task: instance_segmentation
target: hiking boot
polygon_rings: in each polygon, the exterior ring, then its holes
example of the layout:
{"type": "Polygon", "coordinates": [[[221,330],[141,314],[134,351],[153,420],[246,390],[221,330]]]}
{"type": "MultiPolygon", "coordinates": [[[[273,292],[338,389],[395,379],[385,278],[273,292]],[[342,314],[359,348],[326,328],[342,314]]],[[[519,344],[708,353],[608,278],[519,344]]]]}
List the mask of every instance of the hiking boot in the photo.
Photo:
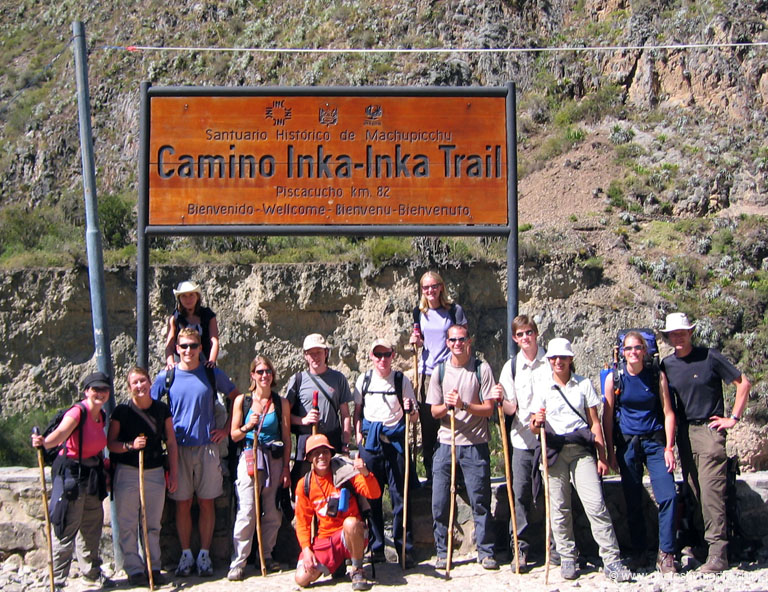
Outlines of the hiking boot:
{"type": "Polygon", "coordinates": [[[241,581],[245,578],[244,569],[245,568],[236,566],[237,567],[232,567],[229,571],[226,578],[230,581],[241,581]]]}
{"type": "Polygon", "coordinates": [[[677,573],[677,569],[675,565],[674,558],[674,554],[670,553],[664,552],[660,550],[658,554],[656,565],[657,569],[663,574],[673,573],[677,573]]]}
{"type": "Polygon", "coordinates": [[[196,565],[197,572],[200,577],[208,577],[213,575],[212,563],[209,554],[200,553],[197,558],[196,565]]]}
{"type": "Polygon", "coordinates": [[[143,572],[131,574],[128,577],[128,581],[129,585],[134,587],[141,586],[148,586],[148,579],[147,575],[143,572]]]}
{"type": "Polygon", "coordinates": [[[281,564],[277,561],[271,557],[266,557],[264,562],[266,571],[269,573],[278,572],[282,570],[281,564]]]}
{"type": "Polygon", "coordinates": [[[604,567],[604,575],[611,580],[618,583],[630,581],[632,578],[632,574],[628,567],[627,567],[620,561],[616,561],[604,567]]]}
{"type": "Polygon", "coordinates": [[[575,580],[578,576],[575,562],[574,560],[561,558],[560,561],[560,565],[561,577],[566,580],[575,580]]]}
{"type": "Polygon", "coordinates": [[[386,563],[386,557],[384,549],[382,548],[371,551],[371,563],[386,563]]]}
{"type": "MultiPolygon", "coordinates": [[[[521,573],[528,569],[527,554],[525,551],[519,550],[518,554],[519,568],[521,573]]],[[[514,572],[516,568],[515,556],[514,558],[514,552],[511,561],[511,568],[514,572]]]]}
{"type": "Polygon", "coordinates": [[[439,557],[439,555],[436,559],[434,566],[435,570],[442,570],[446,569],[447,565],[447,558],[445,557],[439,557]]]}
{"type": "MultiPolygon", "coordinates": [[[[406,552],[404,564],[404,569],[410,569],[414,567],[415,563],[411,555],[406,552]]],[[[403,565],[402,555],[398,554],[398,564],[403,565]]]]}
{"type": "Polygon", "coordinates": [[[167,578],[158,570],[152,570],[153,582],[155,586],[164,586],[167,582],[167,578]]]}
{"type": "Polygon", "coordinates": [[[498,570],[499,568],[497,561],[491,556],[486,556],[479,560],[479,562],[484,569],[489,570],[498,570]]]}
{"type": "Polygon", "coordinates": [[[187,577],[191,575],[195,562],[193,556],[189,552],[184,552],[181,556],[177,567],[175,573],[176,576],[183,577],[187,577]]]}
{"type": "Polygon", "coordinates": [[[356,569],[351,573],[352,589],[354,591],[363,591],[371,589],[371,583],[367,579],[364,569],[361,567],[356,569]]]}
{"type": "Polygon", "coordinates": [[[705,563],[699,569],[700,572],[705,573],[719,573],[729,569],[729,564],[723,553],[722,555],[710,555],[705,563]]]}
{"type": "Polygon", "coordinates": [[[107,589],[114,589],[117,585],[113,580],[108,577],[99,569],[98,573],[90,574],[84,574],[84,579],[89,582],[98,584],[100,589],[106,590],[107,589]]]}

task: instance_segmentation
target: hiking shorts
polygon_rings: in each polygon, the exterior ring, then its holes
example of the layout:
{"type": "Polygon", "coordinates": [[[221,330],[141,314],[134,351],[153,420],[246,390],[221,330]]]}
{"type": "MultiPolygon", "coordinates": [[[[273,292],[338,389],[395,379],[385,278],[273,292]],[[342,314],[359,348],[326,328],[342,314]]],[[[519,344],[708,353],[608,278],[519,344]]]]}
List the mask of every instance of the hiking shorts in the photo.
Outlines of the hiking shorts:
{"type": "MultiPolygon", "coordinates": [[[[317,537],[312,545],[312,549],[318,564],[318,569],[325,575],[331,575],[344,564],[346,560],[351,558],[349,550],[344,539],[343,530],[339,529],[329,537],[317,537]]],[[[368,543],[367,536],[363,546],[367,548],[368,543]]],[[[298,567],[302,566],[301,555],[298,562],[298,567]]]]}
{"type": "Polygon", "coordinates": [[[196,493],[199,499],[213,499],[223,494],[223,480],[218,448],[217,444],[209,444],[198,446],[178,446],[178,469],[177,490],[170,494],[171,499],[178,501],[191,500],[196,493]]]}

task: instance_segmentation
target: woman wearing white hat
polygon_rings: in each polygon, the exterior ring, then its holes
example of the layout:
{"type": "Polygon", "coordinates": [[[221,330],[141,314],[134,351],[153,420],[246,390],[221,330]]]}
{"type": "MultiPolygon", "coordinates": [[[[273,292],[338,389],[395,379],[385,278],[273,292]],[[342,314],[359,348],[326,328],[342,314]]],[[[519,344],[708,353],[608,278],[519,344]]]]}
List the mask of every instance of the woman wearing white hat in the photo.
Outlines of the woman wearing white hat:
{"type": "Polygon", "coordinates": [[[190,281],[183,281],[173,290],[176,301],[176,306],[173,313],[168,319],[167,336],[165,350],[167,370],[175,366],[176,338],[180,329],[188,327],[195,328],[201,337],[202,348],[201,357],[209,367],[215,367],[219,352],[219,335],[216,314],[209,308],[201,305],[202,293],[197,283],[190,281]]]}
{"type": "Polygon", "coordinates": [[[577,557],[571,508],[571,482],[577,491],[590,523],[592,534],[598,545],[606,577],[618,582],[630,581],[631,575],[620,559],[618,543],[604,500],[599,476],[609,473],[602,431],[597,411],[600,400],[589,379],[574,373],[573,360],[574,354],[571,344],[567,339],[555,338],[549,342],[546,354],[552,370],[551,388],[537,390],[532,407],[540,410],[531,418],[531,429],[536,435],[544,426],[550,448],[544,461],[549,463],[549,485],[551,500],[552,529],[557,549],[561,557],[561,576],[570,580],[577,578],[576,561],[577,557]]]}

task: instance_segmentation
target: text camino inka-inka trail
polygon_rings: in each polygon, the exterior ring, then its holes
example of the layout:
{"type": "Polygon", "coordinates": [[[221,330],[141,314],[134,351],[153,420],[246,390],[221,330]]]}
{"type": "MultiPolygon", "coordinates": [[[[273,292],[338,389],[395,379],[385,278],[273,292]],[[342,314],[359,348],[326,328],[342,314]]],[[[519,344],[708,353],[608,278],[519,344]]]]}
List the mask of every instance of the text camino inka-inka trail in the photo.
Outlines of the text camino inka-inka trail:
{"type": "Polygon", "coordinates": [[[157,97],[150,100],[149,225],[292,224],[505,224],[508,188],[505,101],[503,97],[288,96],[284,97],[225,96],[157,97]]]}

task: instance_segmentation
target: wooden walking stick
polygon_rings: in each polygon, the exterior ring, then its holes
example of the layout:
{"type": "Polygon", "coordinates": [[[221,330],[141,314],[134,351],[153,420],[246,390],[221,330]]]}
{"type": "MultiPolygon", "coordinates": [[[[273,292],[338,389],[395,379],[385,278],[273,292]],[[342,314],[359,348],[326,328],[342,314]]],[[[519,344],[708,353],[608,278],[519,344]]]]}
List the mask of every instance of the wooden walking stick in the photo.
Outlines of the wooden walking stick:
{"type": "Polygon", "coordinates": [[[401,568],[405,571],[406,557],[407,523],[408,509],[409,484],[410,476],[410,400],[406,399],[404,402],[404,407],[403,411],[405,418],[405,463],[403,493],[403,520],[401,560],[401,568]]]}
{"type": "Polygon", "coordinates": [[[509,505],[512,523],[514,552],[515,568],[515,573],[520,574],[520,568],[517,529],[517,524],[514,499],[512,488],[512,480],[510,462],[509,444],[505,426],[505,417],[501,400],[497,408],[498,412],[499,426],[503,450],[506,485],[509,505]]]}
{"type": "MultiPolygon", "coordinates": [[[[38,446],[37,451],[38,464],[40,472],[42,505],[43,505],[45,521],[49,571],[50,587],[51,592],[55,591],[53,560],[52,541],[51,526],[44,466],[43,448],[38,446]]],[[[41,431],[36,425],[32,431],[32,435],[39,436],[41,431]]]]}
{"type": "Polygon", "coordinates": [[[151,559],[150,544],[148,537],[148,529],[146,515],[146,505],[144,475],[144,450],[143,448],[138,451],[139,455],[139,479],[140,501],[141,510],[142,530],[146,563],[150,590],[154,590],[154,584],[151,559]]]}
{"type": "MultiPolygon", "coordinates": [[[[254,507],[256,519],[256,528],[258,551],[262,576],[266,576],[267,572],[264,557],[262,537],[261,518],[260,484],[259,471],[257,465],[254,470],[254,507]]],[[[257,454],[257,443],[254,443],[254,453],[257,454]]]]}
{"type": "Polygon", "coordinates": [[[455,431],[455,408],[449,407],[451,434],[451,463],[450,494],[449,517],[446,567],[446,579],[450,579],[450,572],[452,560],[453,540],[453,532],[455,516],[456,471],[456,454],[455,431]]]}
{"type": "Polygon", "coordinates": [[[545,427],[543,424],[540,429],[541,455],[542,467],[543,467],[545,506],[545,584],[548,584],[548,580],[551,552],[550,547],[551,543],[550,520],[551,522],[550,509],[550,502],[549,479],[546,433],[545,427]]]}
{"type": "MultiPolygon", "coordinates": [[[[319,412],[319,400],[318,402],[319,393],[316,389],[313,393],[313,404],[312,409],[319,412]]],[[[318,432],[318,424],[317,422],[312,425],[312,435],[316,435],[318,432]]]]}

